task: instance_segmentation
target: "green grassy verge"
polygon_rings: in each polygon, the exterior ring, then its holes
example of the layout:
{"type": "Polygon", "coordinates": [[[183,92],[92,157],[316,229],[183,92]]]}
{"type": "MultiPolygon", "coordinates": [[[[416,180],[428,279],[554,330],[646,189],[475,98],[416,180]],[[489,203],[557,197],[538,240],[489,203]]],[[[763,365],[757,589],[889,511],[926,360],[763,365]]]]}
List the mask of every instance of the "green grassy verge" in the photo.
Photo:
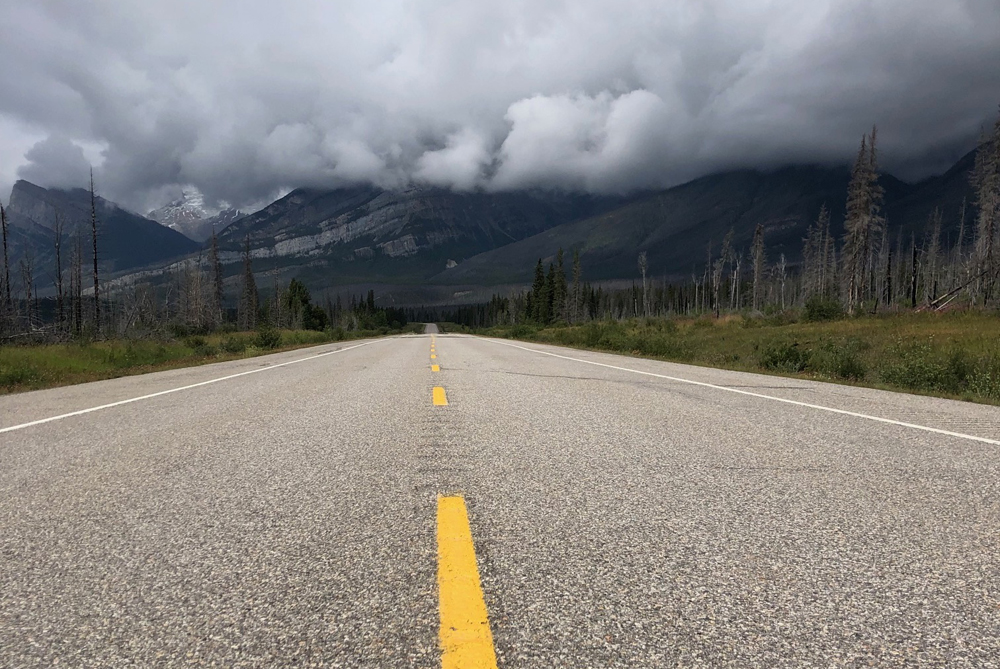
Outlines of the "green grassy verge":
{"type": "Polygon", "coordinates": [[[622,353],[721,368],[841,382],[995,404],[1000,404],[1000,317],[994,314],[958,312],[942,314],[912,313],[821,322],[799,322],[791,315],[752,319],[735,316],[716,319],[640,319],[620,322],[604,321],[572,326],[539,327],[524,325],[479,330],[480,334],[622,353]]]}
{"type": "MultiPolygon", "coordinates": [[[[266,330],[250,333],[217,334],[158,340],[117,340],[94,342],[14,346],[0,347],[0,394],[58,386],[255,356],[341,340],[357,339],[397,333],[389,330],[349,332],[338,329],[323,332],[303,330],[266,330]]],[[[411,324],[404,332],[423,332],[423,324],[411,324]]]]}

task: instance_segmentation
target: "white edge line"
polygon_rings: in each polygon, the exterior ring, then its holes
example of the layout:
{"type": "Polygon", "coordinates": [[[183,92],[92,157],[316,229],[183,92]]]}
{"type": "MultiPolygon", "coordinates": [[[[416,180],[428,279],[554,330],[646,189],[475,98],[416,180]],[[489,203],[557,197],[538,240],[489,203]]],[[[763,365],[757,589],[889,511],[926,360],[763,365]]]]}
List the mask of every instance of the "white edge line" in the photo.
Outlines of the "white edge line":
{"type": "Polygon", "coordinates": [[[275,369],[354,349],[384,340],[379,339],[347,347],[337,349],[278,364],[271,365],[175,388],[170,389],[71,412],[4,428],[0,428],[0,433],[10,432],[67,418],[157,397],[256,373],[275,369]]]}
{"type": "Polygon", "coordinates": [[[612,365],[558,354],[523,346],[492,338],[476,336],[477,338],[494,343],[567,360],[638,374],[749,396],[756,397],[798,406],[899,426],[1000,446],[1000,441],[983,437],[961,433],[855,412],[742,390],[718,385],[612,365]]]}

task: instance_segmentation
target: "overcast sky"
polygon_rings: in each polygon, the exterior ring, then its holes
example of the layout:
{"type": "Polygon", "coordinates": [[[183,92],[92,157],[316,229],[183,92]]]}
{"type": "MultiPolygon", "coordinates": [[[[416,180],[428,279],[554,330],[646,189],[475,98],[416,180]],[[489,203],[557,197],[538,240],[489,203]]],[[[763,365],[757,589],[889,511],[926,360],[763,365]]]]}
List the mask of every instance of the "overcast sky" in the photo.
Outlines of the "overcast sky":
{"type": "Polygon", "coordinates": [[[878,122],[884,166],[909,179],[941,171],[973,146],[982,126],[995,118],[1000,97],[1000,0],[517,0],[513,1],[275,0],[4,0],[0,5],[0,196],[5,201],[15,178],[58,187],[83,185],[91,163],[102,195],[141,211],[162,204],[187,183],[199,187],[210,200],[248,206],[300,185],[333,186],[367,181],[387,188],[423,183],[464,189],[546,187],[607,192],[672,185],[716,169],[802,162],[849,162],[863,133],[878,122]]]}

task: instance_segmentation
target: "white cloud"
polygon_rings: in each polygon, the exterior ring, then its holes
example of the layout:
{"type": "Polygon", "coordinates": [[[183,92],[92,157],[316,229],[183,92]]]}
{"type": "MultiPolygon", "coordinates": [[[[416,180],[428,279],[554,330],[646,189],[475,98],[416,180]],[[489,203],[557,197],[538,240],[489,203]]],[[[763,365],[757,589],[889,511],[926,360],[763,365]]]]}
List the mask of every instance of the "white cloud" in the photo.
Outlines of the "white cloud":
{"type": "MultiPolygon", "coordinates": [[[[289,0],[279,7],[263,0],[108,0],[96,7],[31,0],[9,0],[0,6],[0,134],[0,160],[48,135],[104,150],[99,179],[107,196],[140,210],[152,207],[170,185],[193,183],[211,199],[243,205],[288,188],[364,182],[397,187],[414,181],[458,188],[544,186],[609,191],[670,184],[712,169],[798,160],[848,161],[862,132],[878,121],[886,166],[906,165],[915,175],[938,167],[974,142],[981,123],[995,113],[1000,82],[1000,7],[995,0],[671,0],[511,0],[493,3],[289,0]]],[[[16,168],[0,164],[0,184],[16,168]]],[[[48,161],[54,179],[62,168],[48,161]]]]}

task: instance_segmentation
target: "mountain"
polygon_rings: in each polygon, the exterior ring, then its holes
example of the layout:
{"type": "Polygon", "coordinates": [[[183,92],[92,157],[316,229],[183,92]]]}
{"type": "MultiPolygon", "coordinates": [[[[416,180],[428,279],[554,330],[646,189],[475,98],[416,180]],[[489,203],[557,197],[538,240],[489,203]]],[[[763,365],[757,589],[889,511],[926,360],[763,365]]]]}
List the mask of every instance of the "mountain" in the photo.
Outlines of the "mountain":
{"type": "Polygon", "coordinates": [[[414,188],[397,192],[368,187],[332,190],[298,189],[260,211],[240,219],[222,231],[218,238],[224,260],[233,261],[248,241],[256,269],[298,277],[317,289],[350,282],[372,282],[409,283],[420,282],[448,267],[487,250],[494,249],[564,223],[600,213],[622,205],[624,198],[525,192],[509,193],[458,193],[442,189],[414,188]]]}
{"type": "MultiPolygon", "coordinates": [[[[770,170],[736,170],[708,175],[669,189],[612,197],[533,191],[497,193],[461,193],[428,187],[389,192],[373,187],[295,190],[259,211],[236,220],[218,233],[221,257],[230,285],[236,285],[242,251],[248,243],[262,291],[297,276],[313,291],[333,290],[350,293],[377,286],[381,294],[398,304],[470,300],[492,286],[529,283],[538,258],[550,261],[561,246],[568,254],[580,250],[586,280],[633,279],[637,274],[636,257],[646,250],[651,275],[681,278],[703,270],[710,245],[716,255],[725,236],[732,230],[734,249],[747,253],[756,225],[763,224],[767,257],[772,264],[783,254],[791,266],[800,260],[803,238],[824,204],[831,212],[832,233],[841,238],[849,172],[848,168],[800,165],[770,170]]],[[[944,218],[943,239],[949,246],[956,237],[962,201],[967,201],[967,242],[975,209],[969,177],[974,161],[971,152],[944,174],[910,184],[885,173],[881,177],[890,239],[921,237],[933,209],[940,208],[944,218]]],[[[146,278],[169,281],[162,262],[144,272],[146,278]]]]}
{"type": "Polygon", "coordinates": [[[239,210],[232,208],[225,208],[221,210],[214,210],[207,207],[202,194],[196,189],[185,189],[182,193],[182,197],[158,209],[149,212],[146,217],[174,230],[197,242],[206,242],[214,229],[217,233],[243,215],[239,210]]]}
{"type": "MultiPolygon", "coordinates": [[[[13,186],[7,210],[12,244],[11,263],[16,263],[30,251],[36,271],[49,271],[54,264],[54,232],[56,216],[62,221],[64,245],[63,263],[68,269],[70,240],[77,228],[85,237],[84,249],[90,250],[91,209],[90,192],[83,189],[60,190],[43,188],[21,179],[13,186]]],[[[115,272],[160,262],[195,252],[201,246],[177,232],[126,210],[114,203],[97,196],[96,203],[98,223],[99,262],[105,272],[115,272]]]]}
{"type": "MultiPolygon", "coordinates": [[[[774,262],[783,253],[789,263],[798,262],[808,226],[814,221],[824,203],[831,212],[831,227],[838,239],[842,234],[849,171],[845,168],[794,166],[771,171],[743,170],[711,175],[639,199],[599,215],[559,225],[519,241],[483,253],[436,274],[429,282],[437,284],[484,285],[530,281],[538,257],[550,261],[558,248],[579,251],[588,280],[630,278],[637,275],[636,261],[639,251],[646,250],[651,274],[682,277],[704,267],[710,244],[717,254],[724,236],[732,229],[734,249],[748,251],[757,224],[763,224],[767,256],[774,262]]],[[[921,235],[932,210],[939,206],[943,214],[945,239],[956,236],[963,197],[969,204],[966,222],[971,221],[973,196],[969,179],[974,154],[967,155],[945,174],[910,185],[890,175],[881,175],[879,183],[885,190],[885,212],[891,237],[921,235]]]]}

